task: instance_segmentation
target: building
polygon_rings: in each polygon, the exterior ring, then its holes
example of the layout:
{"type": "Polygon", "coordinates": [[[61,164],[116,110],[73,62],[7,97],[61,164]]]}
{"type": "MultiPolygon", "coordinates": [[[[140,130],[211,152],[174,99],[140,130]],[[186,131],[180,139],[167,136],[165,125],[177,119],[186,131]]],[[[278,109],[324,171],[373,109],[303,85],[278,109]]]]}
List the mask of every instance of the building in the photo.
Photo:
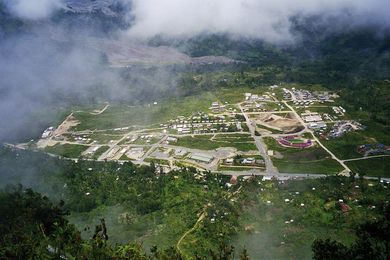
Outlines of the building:
{"type": "Polygon", "coordinates": [[[169,137],[165,140],[169,143],[176,143],[177,142],[177,138],[173,137],[169,137]]]}
{"type": "Polygon", "coordinates": [[[201,153],[193,153],[190,158],[190,159],[204,163],[209,163],[215,158],[212,156],[207,154],[201,153]]]}
{"type": "Polygon", "coordinates": [[[237,176],[235,176],[233,175],[230,180],[230,184],[234,185],[237,184],[238,181],[237,176]]]}

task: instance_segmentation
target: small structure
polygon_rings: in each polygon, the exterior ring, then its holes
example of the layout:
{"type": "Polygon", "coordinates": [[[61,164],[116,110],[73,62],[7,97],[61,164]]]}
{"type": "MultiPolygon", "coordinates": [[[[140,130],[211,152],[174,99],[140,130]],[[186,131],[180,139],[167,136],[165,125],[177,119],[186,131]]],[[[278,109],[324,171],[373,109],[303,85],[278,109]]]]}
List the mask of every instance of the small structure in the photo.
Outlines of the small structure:
{"type": "Polygon", "coordinates": [[[237,176],[233,175],[230,180],[230,184],[235,185],[236,185],[238,181],[237,176]]]}
{"type": "Polygon", "coordinates": [[[177,142],[177,138],[173,137],[168,137],[166,140],[166,141],[168,144],[171,143],[176,143],[177,142]]]}
{"type": "Polygon", "coordinates": [[[227,158],[225,161],[226,164],[233,164],[234,160],[233,158],[227,158]]]}
{"type": "Polygon", "coordinates": [[[344,214],[348,213],[351,209],[351,207],[345,203],[343,202],[339,202],[340,207],[342,211],[344,214]]]}

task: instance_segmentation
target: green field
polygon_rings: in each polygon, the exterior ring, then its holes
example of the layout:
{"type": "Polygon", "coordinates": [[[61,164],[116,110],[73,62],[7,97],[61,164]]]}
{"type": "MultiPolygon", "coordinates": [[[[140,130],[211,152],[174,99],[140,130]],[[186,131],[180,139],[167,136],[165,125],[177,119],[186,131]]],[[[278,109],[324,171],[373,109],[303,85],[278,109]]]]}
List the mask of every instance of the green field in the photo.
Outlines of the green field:
{"type": "Polygon", "coordinates": [[[343,167],[336,161],[332,159],[328,158],[315,161],[299,161],[280,159],[273,158],[272,160],[274,165],[277,167],[280,172],[293,173],[302,173],[325,174],[336,174],[342,171],[343,167]]]}
{"type": "Polygon", "coordinates": [[[358,174],[363,174],[367,176],[373,176],[390,177],[390,157],[383,157],[381,158],[373,158],[361,160],[353,161],[346,162],[346,165],[354,172],[358,174]]]}
{"type": "Polygon", "coordinates": [[[210,140],[211,136],[206,135],[204,136],[188,136],[179,138],[175,145],[189,148],[193,149],[208,150],[213,150],[222,147],[231,147],[235,148],[240,151],[244,151],[257,150],[257,148],[254,142],[249,141],[248,137],[228,138],[225,136],[218,140],[218,139],[214,140],[210,140]]]}
{"type": "Polygon", "coordinates": [[[280,154],[272,158],[274,165],[278,168],[280,172],[301,173],[326,174],[336,174],[340,172],[343,168],[338,162],[330,158],[330,155],[324,150],[320,147],[317,146],[308,148],[301,149],[297,148],[291,148],[280,146],[275,139],[270,137],[265,137],[264,141],[268,149],[275,151],[280,154]]]}
{"type": "Polygon", "coordinates": [[[88,146],[69,144],[55,144],[57,145],[45,147],[45,150],[46,152],[58,155],[69,158],[78,158],[88,147],[88,146]]]}
{"type": "Polygon", "coordinates": [[[204,112],[208,112],[212,102],[216,100],[213,94],[206,92],[199,96],[193,96],[189,97],[172,99],[161,102],[156,105],[129,106],[125,105],[112,105],[103,113],[99,115],[92,115],[86,112],[76,112],[75,116],[81,123],[74,128],[75,130],[98,129],[108,129],[135,125],[148,126],[161,123],[164,123],[171,119],[174,119],[178,116],[189,116],[193,113],[200,111],[204,112]]]}

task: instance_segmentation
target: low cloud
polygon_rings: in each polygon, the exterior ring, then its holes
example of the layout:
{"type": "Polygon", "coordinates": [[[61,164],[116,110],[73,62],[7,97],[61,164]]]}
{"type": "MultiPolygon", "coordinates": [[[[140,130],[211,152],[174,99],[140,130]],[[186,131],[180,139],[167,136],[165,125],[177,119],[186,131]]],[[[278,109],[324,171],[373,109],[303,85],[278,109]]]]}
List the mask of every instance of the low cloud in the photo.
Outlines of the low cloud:
{"type": "Polygon", "coordinates": [[[390,2],[386,0],[375,0],[371,1],[361,0],[316,0],[298,0],[294,1],[288,0],[275,0],[271,1],[259,0],[167,0],[133,0],[132,16],[134,23],[133,27],[127,32],[130,36],[138,38],[147,38],[159,35],[171,37],[190,37],[205,33],[225,33],[242,37],[258,38],[275,43],[293,41],[295,37],[291,31],[291,18],[300,16],[304,17],[311,16],[325,16],[324,21],[333,18],[350,26],[374,23],[384,26],[390,25],[390,19],[387,12],[390,8],[390,2]]]}
{"type": "Polygon", "coordinates": [[[63,6],[62,0],[6,0],[5,2],[12,13],[18,17],[25,19],[32,20],[36,20],[48,18],[53,12],[59,9],[63,6]]]}

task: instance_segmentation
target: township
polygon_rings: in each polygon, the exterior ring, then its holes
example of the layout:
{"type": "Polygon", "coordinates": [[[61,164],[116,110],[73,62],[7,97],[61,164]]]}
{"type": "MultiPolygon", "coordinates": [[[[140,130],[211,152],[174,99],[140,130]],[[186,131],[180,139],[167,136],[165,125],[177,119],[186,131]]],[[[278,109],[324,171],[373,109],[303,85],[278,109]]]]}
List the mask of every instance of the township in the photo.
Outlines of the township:
{"type": "MultiPolygon", "coordinates": [[[[81,118],[80,111],[74,111],[57,127],[49,127],[43,133],[40,140],[32,143],[34,147],[56,156],[60,156],[77,161],[81,158],[87,160],[112,160],[120,162],[129,161],[139,165],[154,163],[160,171],[167,172],[178,167],[193,167],[202,170],[241,175],[259,174],[263,175],[294,174],[338,174],[348,175],[352,171],[346,164],[350,158],[341,158],[327,147],[327,143],[341,138],[351,132],[365,131],[365,126],[349,116],[347,110],[338,102],[339,94],[328,91],[311,91],[304,89],[274,85],[263,90],[250,92],[246,89],[239,93],[235,93],[235,103],[221,97],[211,101],[206,109],[193,110],[185,115],[176,114],[166,121],[147,125],[121,124],[117,127],[110,127],[80,128],[84,121],[90,121],[109,114],[114,108],[108,103],[101,107],[88,112],[84,111],[81,118]]],[[[355,149],[363,159],[368,156],[389,155],[390,148],[384,144],[373,144],[359,143],[355,149]]],[[[146,111],[150,109],[160,109],[157,101],[142,108],[146,111]]],[[[130,107],[120,109],[131,110],[130,107]]]]}

